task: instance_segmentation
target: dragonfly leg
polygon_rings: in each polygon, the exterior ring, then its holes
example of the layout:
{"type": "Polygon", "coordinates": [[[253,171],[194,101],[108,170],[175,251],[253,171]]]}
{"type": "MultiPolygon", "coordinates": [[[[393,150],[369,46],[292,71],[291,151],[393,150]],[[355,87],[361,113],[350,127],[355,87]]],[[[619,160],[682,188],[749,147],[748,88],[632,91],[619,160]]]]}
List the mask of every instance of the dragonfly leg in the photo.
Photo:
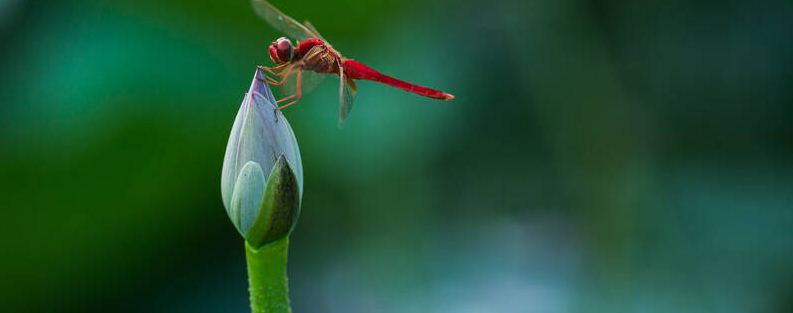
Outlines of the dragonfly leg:
{"type": "MultiPolygon", "coordinates": [[[[277,114],[281,109],[294,104],[298,102],[300,100],[299,99],[295,100],[294,100],[283,106],[279,106],[274,109],[273,109],[275,114],[276,120],[275,120],[277,123],[278,119],[278,114],[277,114]]],[[[276,101],[276,105],[285,101],[288,101],[293,99],[297,97],[294,93],[293,95],[288,96],[276,101]]]]}
{"type": "Polygon", "coordinates": [[[280,82],[268,76],[267,75],[266,80],[269,84],[279,86],[283,84],[280,82]]]}
{"type": "Polygon", "coordinates": [[[257,77],[256,79],[260,81],[261,82],[266,82],[269,84],[274,85],[278,85],[278,81],[269,76],[265,75],[263,76],[265,77],[264,79],[257,77]]]}
{"type": "Polygon", "coordinates": [[[267,81],[270,85],[277,86],[281,86],[285,84],[288,78],[288,76],[284,76],[280,81],[278,81],[269,77],[266,78],[268,79],[267,81]]]}
{"type": "Polygon", "coordinates": [[[283,69],[287,66],[289,65],[289,63],[285,63],[274,67],[263,66],[259,65],[258,68],[263,70],[275,76],[277,76],[280,74],[275,71],[279,71],[283,69]]]}
{"type": "Polygon", "coordinates": [[[281,70],[289,65],[291,63],[283,63],[283,64],[276,66],[271,69],[275,70],[281,70]]]}
{"type": "MultiPolygon", "coordinates": [[[[269,67],[260,65],[256,67],[263,70],[271,75],[276,77],[281,78],[283,74],[285,74],[283,69],[290,65],[289,63],[285,63],[274,67],[269,67]],[[275,72],[279,70],[282,72],[275,72]]],[[[279,86],[284,83],[276,83],[279,81],[266,75],[264,75],[266,79],[261,79],[257,77],[258,81],[266,81],[271,84],[279,86]]]]}
{"type": "Polygon", "coordinates": [[[283,102],[285,100],[294,98],[294,100],[284,105],[278,107],[279,111],[280,110],[298,103],[302,97],[302,70],[298,69],[296,72],[296,79],[295,90],[297,92],[293,95],[277,101],[277,103],[283,102]]]}
{"type": "Polygon", "coordinates": [[[296,99],[284,105],[278,107],[277,110],[282,110],[293,105],[297,104],[300,100],[301,99],[296,99]]]}
{"type": "Polygon", "coordinates": [[[296,97],[296,95],[292,95],[285,97],[276,101],[276,103],[279,103],[290,100],[296,97]]]}
{"type": "Polygon", "coordinates": [[[280,73],[278,75],[281,79],[282,80],[278,81],[269,77],[268,78],[268,82],[270,85],[279,86],[283,85],[288,79],[294,67],[288,67],[280,73]]]}
{"type": "MultiPolygon", "coordinates": [[[[259,65],[258,64],[257,68],[271,74],[271,75],[275,75],[275,74],[270,67],[259,65]]],[[[269,81],[270,77],[265,74],[264,76],[266,79],[267,80],[259,78],[257,74],[257,76],[256,79],[263,82],[265,81],[269,81]]]]}

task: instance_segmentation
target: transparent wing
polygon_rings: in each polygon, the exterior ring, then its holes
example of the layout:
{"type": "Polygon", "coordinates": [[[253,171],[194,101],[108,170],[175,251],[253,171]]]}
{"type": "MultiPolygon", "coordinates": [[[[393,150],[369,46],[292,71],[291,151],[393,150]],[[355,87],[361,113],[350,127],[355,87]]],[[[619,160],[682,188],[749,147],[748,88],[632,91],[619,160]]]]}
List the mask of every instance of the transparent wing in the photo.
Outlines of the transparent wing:
{"type": "Polygon", "coordinates": [[[340,103],[339,106],[339,127],[342,127],[344,122],[351,111],[353,106],[354,98],[354,91],[349,83],[347,83],[347,78],[344,73],[343,67],[339,66],[340,93],[339,98],[340,103]]]}
{"type": "Polygon", "coordinates": [[[321,39],[327,43],[327,40],[322,36],[321,35],[311,22],[310,22],[306,20],[303,24],[304,24],[304,26],[312,32],[314,36],[321,39]]]}
{"type": "Polygon", "coordinates": [[[318,33],[309,28],[283,13],[268,2],[264,0],[251,0],[252,6],[257,15],[270,25],[272,27],[288,36],[298,40],[315,37],[319,37],[318,33]]]}
{"type": "MultiPolygon", "coordinates": [[[[279,88],[278,94],[282,97],[290,96],[296,94],[297,86],[297,82],[296,71],[300,70],[303,63],[303,61],[310,60],[321,56],[324,51],[321,46],[315,46],[305,54],[302,60],[295,63],[294,65],[294,70],[290,72],[284,83],[284,85],[279,88]]],[[[301,73],[301,88],[302,94],[306,94],[316,88],[321,82],[326,75],[320,74],[313,71],[303,70],[301,73]]]]}
{"type": "MultiPolygon", "coordinates": [[[[301,90],[303,95],[304,95],[314,90],[324,79],[328,75],[319,74],[312,71],[308,71],[304,70],[301,74],[301,90]]],[[[284,84],[284,85],[275,89],[278,89],[276,93],[280,96],[279,99],[292,95],[296,93],[296,79],[297,79],[295,74],[291,74],[284,84]]]]}
{"type": "Polygon", "coordinates": [[[313,25],[312,23],[308,21],[304,21],[304,26],[312,32],[315,38],[318,38],[325,42],[325,45],[337,54],[341,55],[330,43],[327,39],[325,39],[313,25]]]}

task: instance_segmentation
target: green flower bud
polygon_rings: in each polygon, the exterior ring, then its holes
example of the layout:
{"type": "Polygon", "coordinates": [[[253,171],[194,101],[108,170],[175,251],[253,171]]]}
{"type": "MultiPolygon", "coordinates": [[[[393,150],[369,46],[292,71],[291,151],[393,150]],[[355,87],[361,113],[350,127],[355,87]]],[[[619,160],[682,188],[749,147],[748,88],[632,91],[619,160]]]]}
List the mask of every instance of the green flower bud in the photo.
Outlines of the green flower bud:
{"type": "Polygon", "coordinates": [[[272,93],[265,82],[265,74],[258,68],[251,86],[244,98],[233,125],[225,153],[221,181],[221,191],[224,206],[234,226],[253,247],[258,247],[287,236],[295,224],[299,215],[303,186],[302,165],[297,141],[291,128],[283,114],[278,110],[272,93]]]}

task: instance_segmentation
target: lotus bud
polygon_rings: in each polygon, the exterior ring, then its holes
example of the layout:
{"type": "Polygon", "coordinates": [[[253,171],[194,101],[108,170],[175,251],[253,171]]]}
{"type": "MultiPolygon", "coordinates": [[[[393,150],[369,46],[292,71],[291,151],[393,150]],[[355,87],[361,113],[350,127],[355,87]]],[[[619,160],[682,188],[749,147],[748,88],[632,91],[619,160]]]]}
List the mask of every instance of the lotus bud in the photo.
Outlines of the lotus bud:
{"type": "Polygon", "coordinates": [[[266,77],[262,69],[257,69],[249,90],[245,95],[231,130],[224,158],[221,181],[221,190],[223,203],[234,226],[252,247],[257,248],[287,236],[295,225],[299,214],[303,188],[303,172],[299,148],[294,134],[287,120],[277,108],[275,100],[265,81],[266,77]]]}

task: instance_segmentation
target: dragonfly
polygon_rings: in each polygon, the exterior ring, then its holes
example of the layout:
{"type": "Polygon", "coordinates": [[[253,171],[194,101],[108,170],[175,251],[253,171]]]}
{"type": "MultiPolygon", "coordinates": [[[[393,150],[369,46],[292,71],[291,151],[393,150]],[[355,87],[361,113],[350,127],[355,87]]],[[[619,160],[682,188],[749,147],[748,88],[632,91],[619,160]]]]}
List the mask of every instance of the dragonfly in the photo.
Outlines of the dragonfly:
{"type": "Polygon", "coordinates": [[[320,80],[316,76],[335,75],[339,77],[339,126],[343,123],[352,109],[355,94],[357,90],[356,80],[365,80],[377,82],[429,98],[448,101],[455,98],[452,94],[400,80],[377,71],[355,60],[343,57],[328,41],[324,39],[312,24],[308,20],[301,23],[283,13],[266,0],[252,0],[252,6],[258,16],[275,29],[297,40],[294,45],[288,37],[280,37],[269,45],[269,56],[275,66],[258,66],[270,75],[265,77],[268,84],[284,88],[291,86],[284,97],[277,100],[278,109],[283,109],[296,104],[301,101],[304,90],[312,88],[305,83],[305,76],[311,76],[313,81],[320,80]],[[327,75],[310,75],[315,73],[327,75]]]}

